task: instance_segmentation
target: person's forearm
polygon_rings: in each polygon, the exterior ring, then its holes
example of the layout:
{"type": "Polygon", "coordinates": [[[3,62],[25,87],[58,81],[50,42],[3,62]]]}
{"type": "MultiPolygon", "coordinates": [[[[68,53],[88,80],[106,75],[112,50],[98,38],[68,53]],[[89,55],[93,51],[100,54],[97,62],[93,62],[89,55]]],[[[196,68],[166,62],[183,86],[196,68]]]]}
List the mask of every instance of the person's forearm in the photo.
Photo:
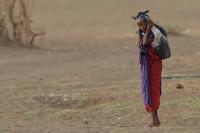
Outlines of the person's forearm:
{"type": "Polygon", "coordinates": [[[138,35],[136,44],[138,48],[141,46],[141,39],[139,33],[138,35]]]}
{"type": "Polygon", "coordinates": [[[151,30],[152,29],[148,28],[144,36],[143,41],[143,45],[148,45],[150,41],[149,42],[149,38],[151,30]]]}

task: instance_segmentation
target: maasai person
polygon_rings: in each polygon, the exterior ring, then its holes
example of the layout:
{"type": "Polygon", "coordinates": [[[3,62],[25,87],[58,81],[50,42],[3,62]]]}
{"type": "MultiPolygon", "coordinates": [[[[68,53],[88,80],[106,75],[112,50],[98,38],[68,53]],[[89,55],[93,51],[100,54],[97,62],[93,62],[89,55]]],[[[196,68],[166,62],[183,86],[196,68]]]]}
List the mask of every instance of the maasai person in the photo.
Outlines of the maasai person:
{"type": "Polygon", "coordinates": [[[155,32],[153,32],[153,28],[155,31],[156,27],[156,26],[146,13],[149,11],[146,12],[142,12],[138,13],[137,17],[133,17],[137,22],[138,28],[139,26],[137,41],[137,45],[140,50],[140,55],[141,75],[141,87],[143,95],[145,107],[147,112],[149,112],[150,116],[150,122],[145,126],[148,127],[156,127],[160,125],[161,124],[159,118],[158,114],[158,110],[160,105],[161,85],[161,83],[162,61],[158,54],[155,52],[154,47],[155,44],[159,34],[155,34],[155,32]]]}

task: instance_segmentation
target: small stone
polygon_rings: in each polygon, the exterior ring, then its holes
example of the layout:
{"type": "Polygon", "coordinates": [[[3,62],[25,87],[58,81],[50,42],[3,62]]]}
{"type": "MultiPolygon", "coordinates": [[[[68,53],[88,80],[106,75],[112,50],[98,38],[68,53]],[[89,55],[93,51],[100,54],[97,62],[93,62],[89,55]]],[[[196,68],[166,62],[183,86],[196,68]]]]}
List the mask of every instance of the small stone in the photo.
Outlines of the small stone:
{"type": "Polygon", "coordinates": [[[184,89],[184,86],[182,84],[178,83],[177,82],[176,88],[179,89],[184,89]]]}
{"type": "Polygon", "coordinates": [[[88,125],[88,121],[86,120],[84,120],[84,124],[87,125],[88,125]]]}

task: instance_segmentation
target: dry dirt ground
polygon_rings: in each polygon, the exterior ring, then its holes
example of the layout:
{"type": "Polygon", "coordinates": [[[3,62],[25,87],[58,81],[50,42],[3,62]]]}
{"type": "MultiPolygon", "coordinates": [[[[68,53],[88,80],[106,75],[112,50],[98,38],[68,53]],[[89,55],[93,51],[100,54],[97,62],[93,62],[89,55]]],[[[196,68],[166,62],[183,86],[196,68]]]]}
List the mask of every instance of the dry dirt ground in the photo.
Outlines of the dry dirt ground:
{"type": "Polygon", "coordinates": [[[89,0],[34,0],[34,9],[32,14],[34,22],[32,26],[34,30],[45,30],[47,35],[37,40],[34,48],[21,48],[13,43],[10,45],[5,45],[5,41],[1,41],[0,54],[0,123],[0,133],[199,133],[200,129],[200,78],[163,79],[163,90],[160,110],[159,110],[162,126],[158,128],[149,129],[143,128],[148,120],[148,115],[144,109],[139,86],[140,82],[138,58],[138,53],[135,43],[135,33],[136,27],[130,18],[133,15],[139,10],[148,8],[154,20],[169,28],[171,33],[169,37],[173,57],[163,62],[163,76],[171,76],[178,75],[183,76],[200,74],[200,39],[199,24],[200,16],[199,11],[200,1],[176,0],[170,1],[158,0],[103,0],[99,1],[89,0]],[[176,89],[177,82],[181,84],[185,87],[182,89],[176,89]]]}

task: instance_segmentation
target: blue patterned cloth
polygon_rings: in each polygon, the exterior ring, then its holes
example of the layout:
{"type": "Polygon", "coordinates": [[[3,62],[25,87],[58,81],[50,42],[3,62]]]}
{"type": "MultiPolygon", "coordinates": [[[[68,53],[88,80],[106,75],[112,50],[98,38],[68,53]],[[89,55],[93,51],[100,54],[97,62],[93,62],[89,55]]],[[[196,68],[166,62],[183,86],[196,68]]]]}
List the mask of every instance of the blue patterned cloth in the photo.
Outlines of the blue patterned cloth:
{"type": "Polygon", "coordinates": [[[140,56],[141,72],[141,88],[143,96],[144,102],[145,105],[150,106],[152,105],[151,92],[150,82],[149,67],[148,61],[147,48],[146,48],[143,46],[141,46],[140,49],[140,56]]]}

